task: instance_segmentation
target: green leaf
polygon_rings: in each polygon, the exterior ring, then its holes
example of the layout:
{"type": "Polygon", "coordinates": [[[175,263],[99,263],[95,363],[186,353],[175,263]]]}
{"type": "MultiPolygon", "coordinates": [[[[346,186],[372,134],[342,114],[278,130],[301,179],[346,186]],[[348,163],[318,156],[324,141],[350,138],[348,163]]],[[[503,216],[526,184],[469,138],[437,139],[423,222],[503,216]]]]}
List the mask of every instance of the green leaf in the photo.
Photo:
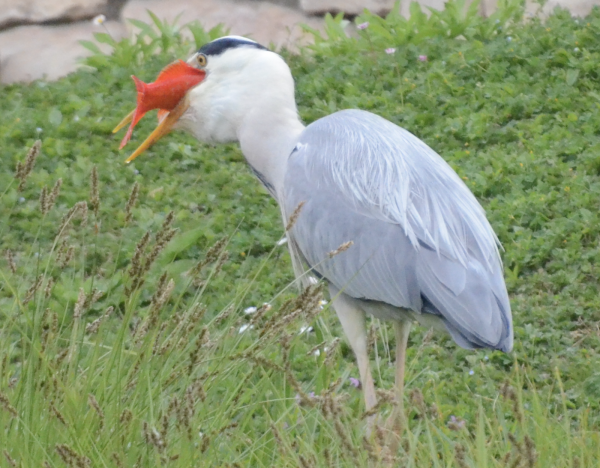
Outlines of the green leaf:
{"type": "Polygon", "coordinates": [[[152,27],[152,26],[140,20],[135,19],[131,18],[132,19],[128,19],[129,22],[138,28],[151,38],[156,38],[159,36],[156,32],[152,27]]]}
{"type": "Polygon", "coordinates": [[[202,236],[206,234],[205,228],[197,228],[178,235],[171,241],[165,249],[166,254],[169,258],[184,251],[190,247],[198,241],[202,236]]]}
{"type": "Polygon", "coordinates": [[[94,43],[90,41],[86,40],[80,40],[79,42],[82,46],[90,51],[95,54],[102,55],[103,55],[103,53],[98,46],[94,43]]]}
{"type": "Polygon", "coordinates": [[[48,115],[48,120],[50,124],[56,127],[57,127],[61,124],[63,117],[63,116],[61,112],[58,108],[54,107],[50,110],[50,111],[48,115]]]}
{"type": "Polygon", "coordinates": [[[566,73],[566,81],[569,86],[573,86],[576,82],[579,76],[579,70],[577,69],[568,69],[566,73]]]}
{"type": "Polygon", "coordinates": [[[98,42],[113,46],[115,46],[117,43],[109,34],[105,33],[95,33],[94,36],[98,42]]]}

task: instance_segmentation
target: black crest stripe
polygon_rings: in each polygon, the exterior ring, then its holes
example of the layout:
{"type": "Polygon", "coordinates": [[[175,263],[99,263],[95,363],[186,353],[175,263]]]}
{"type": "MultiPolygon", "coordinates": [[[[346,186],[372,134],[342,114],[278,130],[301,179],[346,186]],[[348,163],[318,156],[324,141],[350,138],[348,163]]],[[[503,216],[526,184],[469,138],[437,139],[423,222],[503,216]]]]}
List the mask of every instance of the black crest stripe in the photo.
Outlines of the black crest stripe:
{"type": "Polygon", "coordinates": [[[239,47],[253,47],[258,49],[267,50],[267,48],[253,41],[247,39],[235,37],[224,37],[215,40],[202,46],[198,51],[198,52],[207,56],[214,56],[222,54],[226,50],[239,47]]]}

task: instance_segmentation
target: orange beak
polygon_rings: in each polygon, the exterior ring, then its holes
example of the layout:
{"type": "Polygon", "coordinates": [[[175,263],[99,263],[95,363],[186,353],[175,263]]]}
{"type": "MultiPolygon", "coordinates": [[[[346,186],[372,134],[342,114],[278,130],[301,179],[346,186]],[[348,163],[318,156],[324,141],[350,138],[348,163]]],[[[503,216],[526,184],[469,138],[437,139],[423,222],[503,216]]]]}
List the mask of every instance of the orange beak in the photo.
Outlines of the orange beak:
{"type": "Polygon", "coordinates": [[[134,152],[125,162],[129,163],[165,135],[169,133],[175,124],[190,106],[187,97],[188,91],[204,80],[206,72],[193,67],[182,61],[178,60],[164,68],[158,76],[155,82],[147,84],[143,82],[136,77],[132,76],[138,92],[136,108],[117,125],[113,131],[115,133],[130,123],[130,126],[120,145],[120,149],[124,147],[131,137],[134,128],[146,112],[155,109],[159,109],[159,124],[151,134],[134,152]]]}

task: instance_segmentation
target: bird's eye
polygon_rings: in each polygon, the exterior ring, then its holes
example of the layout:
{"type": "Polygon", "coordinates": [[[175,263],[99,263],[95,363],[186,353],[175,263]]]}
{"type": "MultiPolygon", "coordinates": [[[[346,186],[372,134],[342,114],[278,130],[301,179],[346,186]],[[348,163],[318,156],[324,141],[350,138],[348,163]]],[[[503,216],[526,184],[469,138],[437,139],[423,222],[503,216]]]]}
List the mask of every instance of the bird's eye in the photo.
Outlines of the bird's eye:
{"type": "Polygon", "coordinates": [[[207,65],[207,57],[203,54],[199,54],[196,56],[196,60],[199,66],[204,67],[207,65]]]}

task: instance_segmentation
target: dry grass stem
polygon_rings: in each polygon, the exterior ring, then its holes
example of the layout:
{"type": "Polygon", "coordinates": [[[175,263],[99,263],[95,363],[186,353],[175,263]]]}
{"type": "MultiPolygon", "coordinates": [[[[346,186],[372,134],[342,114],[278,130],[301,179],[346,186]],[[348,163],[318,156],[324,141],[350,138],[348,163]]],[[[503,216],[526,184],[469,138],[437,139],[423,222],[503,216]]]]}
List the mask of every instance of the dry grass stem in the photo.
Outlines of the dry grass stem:
{"type": "Polygon", "coordinates": [[[68,424],[66,420],[62,414],[56,407],[52,401],[50,404],[50,409],[51,411],[55,416],[63,425],[68,427],[69,424],[68,424]]]}
{"type": "Polygon", "coordinates": [[[60,188],[62,184],[62,179],[59,178],[56,182],[51,192],[50,193],[45,185],[41,190],[39,202],[40,202],[40,209],[43,215],[46,215],[53,207],[60,192],[60,188]]]}
{"type": "Polygon", "coordinates": [[[124,409],[126,410],[123,410],[120,416],[119,421],[121,425],[127,427],[132,420],[133,416],[132,412],[128,409],[124,409]]]}
{"type": "Polygon", "coordinates": [[[55,283],[53,278],[51,276],[47,281],[44,290],[44,297],[47,299],[49,299],[51,295],[52,291],[52,289],[55,283]]]}
{"type": "Polygon", "coordinates": [[[219,257],[219,258],[215,266],[213,276],[217,276],[221,271],[223,266],[229,258],[229,253],[225,250],[219,257]]]}
{"type": "Polygon", "coordinates": [[[123,462],[120,457],[116,452],[113,452],[111,456],[117,468],[124,468],[124,466],[123,462]]]}
{"type": "Polygon", "coordinates": [[[1,393],[0,394],[0,405],[3,409],[11,414],[11,416],[15,417],[19,416],[17,411],[11,404],[7,396],[1,393]]]}
{"type": "Polygon", "coordinates": [[[5,257],[10,269],[13,274],[16,274],[17,270],[16,264],[14,258],[12,251],[10,249],[6,249],[5,252],[5,257]]]}
{"type": "Polygon", "coordinates": [[[512,386],[506,380],[501,387],[500,393],[505,400],[511,401],[513,406],[512,411],[516,417],[519,423],[523,424],[524,420],[524,416],[518,396],[516,392],[512,386]]]}
{"type": "Polygon", "coordinates": [[[85,468],[91,465],[91,460],[87,457],[83,455],[79,455],[74,449],[65,444],[56,444],[56,450],[60,457],[67,466],[77,468],[85,468]]]}
{"type": "Polygon", "coordinates": [[[85,292],[82,287],[79,290],[78,298],[75,304],[74,308],[73,319],[77,319],[81,317],[84,310],[84,306],[86,301],[86,296],[85,292]]]}
{"type": "Polygon", "coordinates": [[[298,205],[294,210],[292,214],[289,218],[288,223],[286,226],[285,231],[287,232],[291,230],[295,224],[300,214],[302,209],[306,202],[302,201],[298,205]]]}
{"type": "Polygon", "coordinates": [[[136,203],[139,193],[139,183],[135,182],[133,186],[127,203],[125,209],[125,222],[128,223],[132,220],[132,210],[136,203]]]}
{"type": "Polygon", "coordinates": [[[93,166],[90,177],[90,207],[97,219],[98,216],[100,204],[98,175],[97,166],[93,166]]]}
{"type": "Polygon", "coordinates": [[[532,468],[535,466],[537,459],[537,454],[534,443],[530,436],[526,434],[524,437],[524,442],[525,456],[527,463],[527,468],[532,468]]]}
{"type": "Polygon", "coordinates": [[[19,182],[18,191],[21,192],[24,190],[26,181],[32,170],[34,166],[37,157],[41,149],[41,141],[37,140],[29,150],[24,163],[18,162],[16,168],[16,172],[15,177],[19,182]]]}
{"type": "Polygon", "coordinates": [[[6,459],[8,463],[11,467],[17,467],[18,465],[18,463],[12,458],[7,450],[4,450],[3,452],[6,459]]]}
{"type": "Polygon", "coordinates": [[[276,442],[276,445],[278,449],[283,456],[287,455],[286,447],[280,433],[275,424],[275,423],[271,422],[270,427],[271,427],[271,431],[276,442]]]}
{"type": "Polygon", "coordinates": [[[128,273],[132,281],[131,285],[125,288],[125,294],[129,297],[133,291],[135,291],[142,283],[141,277],[143,274],[143,258],[144,252],[150,240],[150,233],[148,230],[142,237],[136,246],[135,250],[130,263],[128,273]]]}
{"type": "Polygon", "coordinates": [[[466,454],[464,446],[460,444],[456,444],[454,449],[455,449],[454,453],[456,462],[458,467],[461,468],[469,468],[469,466],[466,461],[466,454]]]}
{"type": "Polygon", "coordinates": [[[299,455],[299,466],[302,468],[312,468],[316,467],[316,464],[312,457],[308,458],[305,457],[301,455],[299,455]]]}
{"type": "Polygon", "coordinates": [[[326,356],[324,362],[326,366],[331,365],[335,357],[336,352],[340,342],[340,338],[335,338],[331,343],[328,348],[326,352],[326,356]]]}
{"type": "Polygon", "coordinates": [[[196,340],[196,344],[192,350],[189,354],[188,375],[191,375],[199,359],[200,353],[202,347],[206,341],[205,337],[209,336],[208,335],[208,331],[207,327],[203,327],[200,334],[196,340]]]}
{"type": "Polygon", "coordinates": [[[60,191],[62,184],[62,178],[59,178],[55,183],[54,187],[50,193],[47,197],[47,210],[50,211],[53,207],[60,193],[60,191]]]}
{"type": "Polygon", "coordinates": [[[143,273],[144,274],[148,271],[158,256],[164,249],[170,240],[173,238],[177,231],[175,229],[171,229],[170,227],[174,219],[174,213],[171,211],[167,216],[156,236],[155,245],[153,249],[144,262],[143,273]]]}
{"type": "Polygon", "coordinates": [[[328,257],[331,258],[345,251],[352,246],[354,242],[353,241],[349,241],[342,244],[336,249],[328,253],[328,257]]]}
{"type": "Polygon", "coordinates": [[[80,201],[75,204],[63,217],[59,226],[56,236],[57,238],[61,236],[75,216],[78,214],[82,221],[82,225],[85,225],[87,221],[87,203],[84,201],[80,201]]]}
{"type": "Polygon", "coordinates": [[[215,319],[215,325],[219,325],[226,321],[230,316],[235,309],[235,305],[233,304],[223,310],[215,319]]]}
{"type": "Polygon", "coordinates": [[[323,341],[317,345],[313,346],[307,353],[306,351],[306,356],[310,356],[314,354],[316,351],[325,346],[327,342],[325,341],[323,341]]]}
{"type": "Polygon", "coordinates": [[[410,392],[410,398],[412,405],[418,412],[420,416],[425,416],[427,412],[427,408],[424,399],[423,395],[420,389],[416,388],[410,392]]]}
{"type": "Polygon", "coordinates": [[[263,318],[266,313],[272,309],[271,305],[267,303],[265,303],[261,306],[260,306],[252,316],[250,322],[251,325],[256,325],[263,318]]]}
{"type": "Polygon", "coordinates": [[[24,306],[30,302],[41,285],[42,284],[43,276],[39,275],[31,286],[26,293],[24,298],[22,302],[23,306],[24,306]]]}
{"type": "Polygon", "coordinates": [[[228,239],[225,237],[223,237],[210,247],[206,253],[205,258],[197,264],[190,270],[189,275],[194,276],[198,275],[201,271],[203,267],[214,262],[220,258],[221,254],[227,243],[228,239]]]}
{"type": "Polygon", "coordinates": [[[94,410],[97,414],[99,418],[100,422],[100,427],[101,429],[104,425],[104,421],[105,417],[103,412],[98,403],[98,402],[93,394],[89,394],[88,397],[88,403],[94,410]]]}
{"type": "Polygon", "coordinates": [[[48,194],[47,187],[45,186],[41,189],[39,201],[40,206],[40,210],[44,216],[48,211],[47,204],[48,194]]]}

